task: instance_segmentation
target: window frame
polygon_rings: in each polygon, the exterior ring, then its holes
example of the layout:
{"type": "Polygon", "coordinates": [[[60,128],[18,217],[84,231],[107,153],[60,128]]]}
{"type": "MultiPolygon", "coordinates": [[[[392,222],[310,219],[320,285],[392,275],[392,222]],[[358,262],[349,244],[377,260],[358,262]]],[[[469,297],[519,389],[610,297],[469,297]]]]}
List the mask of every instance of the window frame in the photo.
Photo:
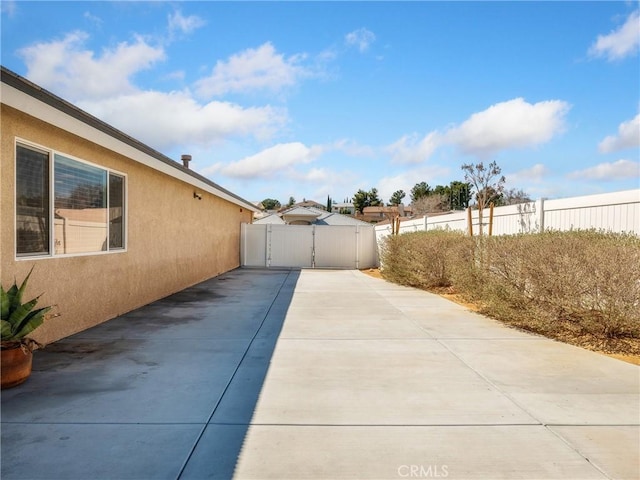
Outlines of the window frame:
{"type": "Polygon", "coordinates": [[[14,152],[14,181],[13,204],[14,210],[13,214],[14,224],[14,254],[16,259],[32,259],[45,258],[51,256],[53,243],[52,238],[52,233],[53,209],[50,203],[52,198],[51,191],[53,183],[51,168],[51,155],[48,150],[34,144],[21,142],[16,142],[14,152]],[[48,211],[46,216],[48,227],[47,236],[48,240],[47,249],[47,253],[28,253],[18,254],[18,205],[17,201],[18,183],[18,170],[17,165],[18,147],[25,148],[47,156],[48,178],[47,186],[48,192],[48,211]]]}
{"type": "Polygon", "coordinates": [[[106,190],[107,194],[107,252],[121,252],[127,250],[127,224],[126,220],[127,204],[128,199],[127,194],[127,187],[128,183],[126,175],[110,169],[107,172],[106,190]],[[112,176],[121,178],[122,182],[122,212],[121,216],[122,240],[122,247],[110,247],[111,237],[111,226],[110,209],[112,208],[111,203],[111,185],[110,183],[112,176]]]}
{"type": "Polygon", "coordinates": [[[14,257],[16,261],[24,261],[45,259],[100,255],[120,254],[128,252],[128,177],[126,173],[85,160],[56,149],[44,146],[22,138],[16,137],[14,143],[14,177],[13,200],[14,209],[13,213],[14,229],[14,257]],[[56,154],[76,162],[103,170],[106,174],[107,218],[106,225],[107,229],[106,250],[90,252],[68,253],[55,253],[55,158],[56,154]],[[49,210],[48,214],[49,230],[49,253],[18,254],[17,221],[17,206],[16,202],[18,185],[17,171],[18,151],[18,146],[48,155],[49,176],[48,180],[49,190],[49,210]],[[122,205],[122,247],[110,248],[109,244],[110,232],[109,210],[110,206],[109,180],[111,175],[123,178],[122,205]]]}

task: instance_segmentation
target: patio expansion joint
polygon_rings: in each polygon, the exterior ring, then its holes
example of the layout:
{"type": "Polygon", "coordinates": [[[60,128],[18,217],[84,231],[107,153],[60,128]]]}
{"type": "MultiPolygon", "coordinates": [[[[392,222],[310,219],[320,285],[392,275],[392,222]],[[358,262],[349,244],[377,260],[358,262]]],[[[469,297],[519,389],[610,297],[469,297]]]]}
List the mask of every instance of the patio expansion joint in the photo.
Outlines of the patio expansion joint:
{"type": "MultiPolygon", "coordinates": [[[[538,418],[523,405],[513,398],[514,397],[498,386],[495,382],[491,381],[488,377],[473,367],[448,347],[448,345],[442,341],[438,340],[438,343],[444,347],[448,351],[456,358],[470,369],[493,388],[524,412],[530,417],[537,421],[544,429],[559,440],[569,449],[582,458],[590,465],[606,478],[611,478],[605,471],[593,463],[590,458],[568,439],[563,436],[553,428],[555,425],[543,422],[538,418]]],[[[580,425],[566,425],[576,427],[583,427],[588,425],[578,424],[580,425]]]]}
{"type": "Polygon", "coordinates": [[[247,345],[243,354],[233,372],[230,376],[223,390],[206,421],[200,431],[178,473],[176,480],[181,478],[186,468],[205,432],[212,419],[240,368],[250,349],[257,337],[260,331],[264,325],[269,314],[281,293],[284,289],[293,270],[290,270],[284,278],[265,314],[250,341],[247,345]]]}
{"type": "MultiPolygon", "coordinates": [[[[406,315],[401,306],[395,305],[391,305],[399,311],[403,318],[408,320],[415,325],[431,339],[438,343],[459,361],[473,372],[489,385],[502,395],[536,422],[548,432],[557,438],[571,450],[582,458],[606,478],[611,478],[600,468],[591,461],[579,448],[553,429],[553,425],[547,424],[543,422],[538,418],[523,405],[512,397],[509,393],[505,391],[483,374],[472,366],[453,351],[445,342],[455,340],[450,338],[435,337],[414,319],[406,315]]],[[[531,338],[526,338],[527,341],[532,340],[536,341],[540,340],[544,340],[544,337],[534,336],[531,338]]],[[[485,341],[488,339],[477,339],[471,338],[464,340],[477,341],[485,341]]],[[[376,293],[384,298],[383,290],[376,290],[376,293]]]]}
{"type": "Polygon", "coordinates": [[[546,425],[539,423],[488,423],[484,424],[480,423],[452,424],[437,423],[411,424],[383,424],[361,423],[278,423],[258,423],[214,422],[209,425],[222,426],[263,427],[290,427],[313,428],[351,428],[355,427],[362,428],[468,428],[472,427],[483,428],[489,427],[494,428],[533,427],[546,427],[546,425]]]}
{"type": "Polygon", "coordinates": [[[343,342],[347,341],[368,342],[393,341],[414,342],[432,342],[438,340],[434,338],[418,338],[396,337],[368,337],[370,338],[356,337],[349,338],[341,337],[304,337],[280,336],[279,340],[296,341],[328,341],[343,342]]]}
{"type": "Polygon", "coordinates": [[[36,421],[2,421],[1,425],[75,425],[98,426],[118,425],[121,426],[127,425],[160,426],[198,425],[207,425],[206,421],[190,422],[98,422],[94,421],[88,422],[67,422],[45,421],[40,422],[36,421]]]}
{"type": "MultiPolygon", "coordinates": [[[[596,464],[592,462],[591,458],[587,454],[582,452],[578,446],[573,444],[570,440],[566,438],[558,432],[553,429],[554,426],[560,426],[556,425],[546,424],[545,429],[557,438],[571,450],[581,457],[595,469],[608,479],[613,479],[605,471],[596,464]]],[[[592,425],[567,425],[574,427],[581,427],[590,426],[592,425]]]]}

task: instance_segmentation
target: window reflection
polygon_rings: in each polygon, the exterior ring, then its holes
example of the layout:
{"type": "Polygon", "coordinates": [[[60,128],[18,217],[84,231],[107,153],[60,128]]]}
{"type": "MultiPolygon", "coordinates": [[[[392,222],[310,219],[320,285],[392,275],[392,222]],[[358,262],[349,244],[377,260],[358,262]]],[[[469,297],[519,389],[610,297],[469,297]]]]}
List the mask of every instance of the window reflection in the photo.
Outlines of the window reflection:
{"type": "Polygon", "coordinates": [[[106,251],[108,226],[107,221],[107,193],[106,189],[107,177],[107,171],[55,154],[54,175],[55,182],[54,193],[55,254],[64,254],[106,251]]]}

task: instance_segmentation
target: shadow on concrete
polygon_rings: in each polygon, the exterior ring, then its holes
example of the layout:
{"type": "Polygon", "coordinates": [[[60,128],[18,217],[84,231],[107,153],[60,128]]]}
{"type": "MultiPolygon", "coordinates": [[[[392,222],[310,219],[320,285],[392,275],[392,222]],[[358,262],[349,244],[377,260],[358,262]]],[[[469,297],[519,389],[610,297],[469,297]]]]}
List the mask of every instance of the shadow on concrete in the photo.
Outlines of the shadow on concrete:
{"type": "Polygon", "coordinates": [[[90,329],[50,345],[35,354],[32,376],[24,385],[2,392],[1,473],[2,479],[35,478],[95,479],[218,478],[232,477],[300,272],[295,270],[260,270],[238,269],[206,281],[90,329]]]}
{"type": "Polygon", "coordinates": [[[300,273],[296,271],[290,271],[244,354],[225,389],[220,400],[214,409],[193,450],[182,469],[179,476],[180,480],[193,479],[226,479],[233,478],[236,466],[242,452],[243,445],[267,375],[271,361],[300,273]]]}

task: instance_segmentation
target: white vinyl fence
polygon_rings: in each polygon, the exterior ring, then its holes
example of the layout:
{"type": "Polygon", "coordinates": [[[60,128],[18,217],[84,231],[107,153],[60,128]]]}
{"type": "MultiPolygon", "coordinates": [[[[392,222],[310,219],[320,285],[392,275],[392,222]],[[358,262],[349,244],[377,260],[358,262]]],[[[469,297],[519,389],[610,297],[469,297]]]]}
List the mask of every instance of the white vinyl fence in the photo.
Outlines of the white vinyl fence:
{"type": "Polygon", "coordinates": [[[325,268],[354,269],[372,268],[378,265],[377,247],[374,227],[365,225],[352,226],[292,225],[264,224],[242,224],[241,233],[241,266],[246,267],[268,267],[325,268]]]}
{"type": "MultiPolygon", "coordinates": [[[[548,230],[596,229],[605,231],[634,233],[640,236],[640,189],[612,193],[550,200],[538,200],[534,202],[494,208],[494,214],[492,231],[493,235],[506,235],[522,233],[533,233],[548,230]]],[[[401,222],[399,233],[440,229],[468,231],[468,211],[461,211],[455,213],[422,218],[401,222]]],[[[380,240],[391,233],[391,225],[376,226],[376,238],[380,240]]],[[[477,235],[480,227],[477,210],[472,210],[473,235],[477,235]]],[[[488,234],[489,208],[483,210],[483,233],[488,234]]]]}

